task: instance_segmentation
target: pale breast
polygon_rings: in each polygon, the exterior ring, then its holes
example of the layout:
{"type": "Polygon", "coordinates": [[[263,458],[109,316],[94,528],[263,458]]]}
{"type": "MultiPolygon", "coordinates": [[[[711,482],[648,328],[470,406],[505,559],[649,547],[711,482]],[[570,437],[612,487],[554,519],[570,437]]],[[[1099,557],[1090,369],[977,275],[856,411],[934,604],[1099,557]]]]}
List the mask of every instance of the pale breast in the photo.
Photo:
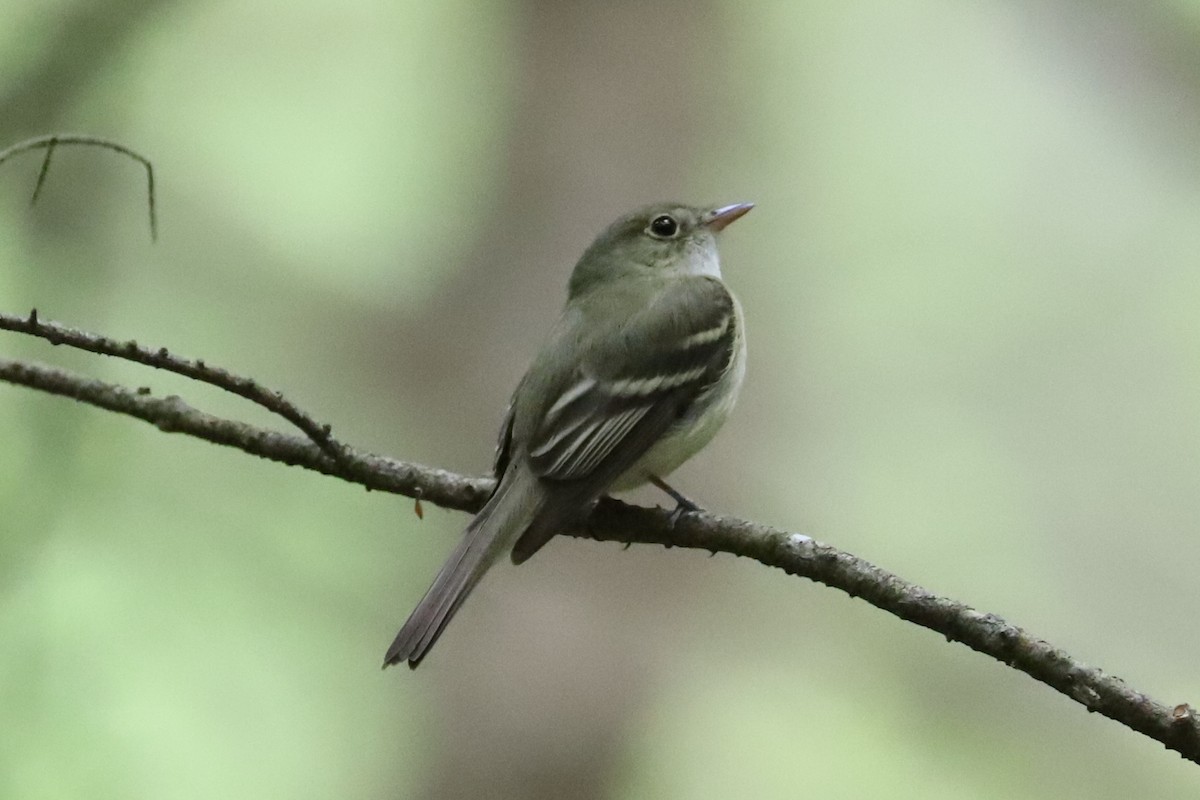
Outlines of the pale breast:
{"type": "Polygon", "coordinates": [[[694,401],[686,414],[675,424],[628,470],[612,486],[612,491],[623,491],[645,484],[650,475],[664,478],[697,453],[710,442],[727,419],[735,404],[744,378],[746,348],[740,307],[734,299],[738,335],[730,363],[722,377],[694,401]]]}

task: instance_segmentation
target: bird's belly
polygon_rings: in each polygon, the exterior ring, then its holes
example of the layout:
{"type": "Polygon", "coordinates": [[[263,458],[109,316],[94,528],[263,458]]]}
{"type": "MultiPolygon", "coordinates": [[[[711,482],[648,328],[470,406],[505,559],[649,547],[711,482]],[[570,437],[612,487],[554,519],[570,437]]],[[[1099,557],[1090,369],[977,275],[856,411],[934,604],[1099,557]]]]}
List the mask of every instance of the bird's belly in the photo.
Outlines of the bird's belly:
{"type": "Polygon", "coordinates": [[[611,491],[624,491],[647,483],[651,475],[664,478],[708,444],[726,420],[736,401],[744,368],[744,360],[738,352],[730,369],[736,374],[728,375],[706,394],[699,397],[685,416],[671,428],[628,470],[612,484],[611,491]]]}

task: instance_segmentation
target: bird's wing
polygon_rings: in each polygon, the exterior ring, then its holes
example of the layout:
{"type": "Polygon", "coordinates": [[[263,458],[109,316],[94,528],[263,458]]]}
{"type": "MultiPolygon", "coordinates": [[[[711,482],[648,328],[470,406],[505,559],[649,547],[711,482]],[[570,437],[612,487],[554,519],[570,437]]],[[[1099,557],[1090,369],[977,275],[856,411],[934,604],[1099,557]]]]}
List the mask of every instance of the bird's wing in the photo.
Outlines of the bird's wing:
{"type": "MultiPolygon", "coordinates": [[[[576,485],[583,503],[599,495],[634,463],[687,411],[691,403],[718,380],[732,361],[737,323],[733,299],[718,279],[696,276],[671,282],[643,309],[614,329],[600,332],[587,344],[588,355],[545,403],[526,451],[532,471],[545,481],[576,485]]],[[[541,531],[536,524],[521,538],[513,552],[514,562],[526,559],[558,530],[541,531]]]]}
{"type": "Polygon", "coordinates": [[[499,433],[493,461],[493,475],[498,484],[502,478],[510,462],[512,454],[512,440],[516,400],[521,391],[523,380],[514,392],[506,409],[499,433]]]}

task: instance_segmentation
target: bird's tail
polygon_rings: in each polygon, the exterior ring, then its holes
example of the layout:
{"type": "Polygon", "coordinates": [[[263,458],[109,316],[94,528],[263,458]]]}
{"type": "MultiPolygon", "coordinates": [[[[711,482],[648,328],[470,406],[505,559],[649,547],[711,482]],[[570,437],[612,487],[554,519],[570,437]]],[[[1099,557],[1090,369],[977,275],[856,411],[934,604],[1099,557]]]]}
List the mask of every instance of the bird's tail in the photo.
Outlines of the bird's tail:
{"type": "Polygon", "coordinates": [[[426,593],[400,630],[385,656],[384,667],[406,661],[414,669],[430,650],[467,596],[487,570],[527,526],[536,512],[536,490],[527,485],[536,477],[516,474],[508,476],[472,521],[426,593]]]}

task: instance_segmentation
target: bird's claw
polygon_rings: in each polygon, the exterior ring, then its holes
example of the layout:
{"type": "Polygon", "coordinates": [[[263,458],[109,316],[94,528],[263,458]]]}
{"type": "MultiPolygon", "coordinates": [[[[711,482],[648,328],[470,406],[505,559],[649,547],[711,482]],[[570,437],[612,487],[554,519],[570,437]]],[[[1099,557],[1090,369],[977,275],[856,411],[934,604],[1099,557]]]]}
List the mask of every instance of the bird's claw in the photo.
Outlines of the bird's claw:
{"type": "Polygon", "coordinates": [[[674,531],[679,520],[686,514],[694,512],[700,509],[693,504],[687,505],[680,503],[670,512],[667,523],[669,531],[674,531]]]}

